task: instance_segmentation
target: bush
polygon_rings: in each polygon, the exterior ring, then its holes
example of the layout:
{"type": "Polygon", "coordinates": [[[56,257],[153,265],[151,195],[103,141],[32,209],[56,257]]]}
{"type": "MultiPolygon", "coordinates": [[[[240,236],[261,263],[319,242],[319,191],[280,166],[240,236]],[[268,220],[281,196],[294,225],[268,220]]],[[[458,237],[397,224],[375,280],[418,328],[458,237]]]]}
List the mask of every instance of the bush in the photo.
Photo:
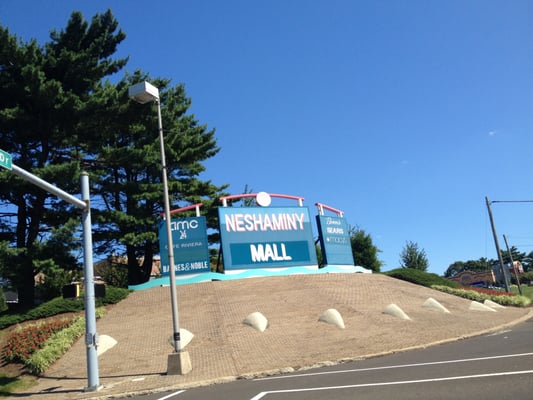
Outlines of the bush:
{"type": "Polygon", "coordinates": [[[43,301],[48,301],[62,295],[62,288],[66,285],[73,281],[78,281],[81,277],[81,271],[68,271],[56,265],[54,261],[50,260],[46,260],[41,266],[44,276],[39,279],[35,289],[36,293],[36,297],[43,301]]]}
{"type": "MultiPolygon", "coordinates": [[[[522,284],[528,284],[531,282],[533,282],[533,271],[529,271],[531,272],[526,272],[519,275],[521,285],[522,284]]],[[[515,276],[513,274],[512,278],[512,282],[515,284],[517,284],[515,276]]]]}
{"type": "Polygon", "coordinates": [[[127,264],[122,263],[123,260],[119,257],[112,256],[107,259],[99,262],[94,265],[94,269],[95,275],[101,276],[104,281],[109,285],[114,287],[127,288],[128,286],[128,268],[127,264]]]}
{"type": "Polygon", "coordinates": [[[435,285],[431,288],[438,290],[474,301],[482,302],[486,300],[490,300],[505,306],[513,306],[524,307],[530,305],[531,301],[528,297],[515,295],[510,295],[507,293],[483,293],[482,291],[468,288],[453,288],[446,286],[435,285]]]}
{"type": "MultiPolygon", "coordinates": [[[[0,316],[0,329],[3,329],[12,325],[26,321],[41,319],[68,312],[78,312],[84,310],[84,303],[83,299],[64,299],[61,297],[57,297],[36,307],[26,313],[20,314],[9,314],[0,316]]],[[[106,297],[96,299],[96,306],[99,307],[111,304],[115,304],[126,298],[130,292],[128,289],[108,287],[106,287],[106,297]]]]}
{"type": "Polygon", "coordinates": [[[434,285],[438,285],[452,287],[459,287],[458,283],[452,281],[433,273],[430,273],[415,269],[411,268],[398,268],[384,273],[385,275],[420,285],[430,287],[434,285]]]}
{"type": "Polygon", "coordinates": [[[78,338],[82,336],[85,331],[85,318],[80,316],[75,318],[70,326],[54,333],[46,342],[41,349],[32,354],[31,356],[25,360],[25,364],[30,372],[37,375],[42,373],[52,364],[68,351],[72,345],[78,338]]]}
{"type": "Polygon", "coordinates": [[[124,288],[128,288],[128,268],[121,265],[112,265],[107,269],[106,269],[102,275],[103,280],[114,287],[124,288]]]}
{"type": "Polygon", "coordinates": [[[100,298],[96,299],[97,306],[109,305],[110,304],[115,304],[125,299],[131,291],[129,289],[114,287],[106,287],[106,294],[104,298],[100,298]]]}
{"type": "Polygon", "coordinates": [[[8,307],[4,290],[1,286],[0,289],[0,313],[2,313],[8,310],[8,307]]]}
{"type": "MultiPolygon", "coordinates": [[[[4,351],[3,355],[5,362],[19,362],[24,364],[32,374],[41,374],[51,365],[70,349],[73,343],[84,334],[86,326],[84,317],[79,316],[72,318],[64,318],[64,319],[29,325],[15,330],[8,339],[8,343],[4,351]]],[[[106,311],[102,308],[96,309],[96,317],[99,318],[103,316],[106,311]]]]}
{"type": "Polygon", "coordinates": [[[3,357],[6,362],[16,362],[25,363],[31,356],[31,355],[44,346],[47,340],[55,333],[69,326],[71,322],[71,317],[57,320],[28,325],[14,330],[8,337],[6,347],[3,353],[3,357]]]}

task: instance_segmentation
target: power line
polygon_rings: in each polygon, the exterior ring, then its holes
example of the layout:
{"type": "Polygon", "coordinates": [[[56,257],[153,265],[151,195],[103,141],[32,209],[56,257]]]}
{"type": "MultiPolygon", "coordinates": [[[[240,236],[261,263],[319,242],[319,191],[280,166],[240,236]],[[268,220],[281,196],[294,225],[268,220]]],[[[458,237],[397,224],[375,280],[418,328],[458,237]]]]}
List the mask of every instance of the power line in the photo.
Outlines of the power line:
{"type": "Polygon", "coordinates": [[[533,203],[533,200],[494,200],[490,202],[493,203],[533,203]]]}

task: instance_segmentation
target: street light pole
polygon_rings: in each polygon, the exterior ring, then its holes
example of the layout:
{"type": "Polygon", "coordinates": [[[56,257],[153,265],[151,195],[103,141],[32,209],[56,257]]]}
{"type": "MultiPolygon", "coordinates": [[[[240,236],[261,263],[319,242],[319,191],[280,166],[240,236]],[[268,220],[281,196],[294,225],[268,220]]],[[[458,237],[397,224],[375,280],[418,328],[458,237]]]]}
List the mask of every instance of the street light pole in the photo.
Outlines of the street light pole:
{"type": "Polygon", "coordinates": [[[143,82],[129,87],[129,96],[136,101],[143,104],[154,101],[157,106],[159,140],[160,144],[161,164],[163,185],[165,217],[168,248],[169,272],[173,330],[172,342],[173,342],[174,353],[168,356],[167,374],[172,375],[179,375],[188,373],[192,369],[188,353],[182,351],[181,344],[178,307],[177,294],[175,278],[174,248],[172,237],[171,222],[166,160],[164,146],[164,141],[159,90],[154,86],[147,82],[143,82]]]}
{"type": "Polygon", "coordinates": [[[164,198],[164,203],[168,251],[170,285],[170,289],[172,310],[173,332],[173,341],[174,351],[177,353],[181,352],[181,341],[180,336],[179,315],[175,279],[175,273],[174,250],[171,226],[170,205],[168,190],[167,167],[164,146],[164,139],[162,123],[160,100],[156,99],[155,101],[157,106],[159,139],[160,145],[161,162],[164,198]]]}

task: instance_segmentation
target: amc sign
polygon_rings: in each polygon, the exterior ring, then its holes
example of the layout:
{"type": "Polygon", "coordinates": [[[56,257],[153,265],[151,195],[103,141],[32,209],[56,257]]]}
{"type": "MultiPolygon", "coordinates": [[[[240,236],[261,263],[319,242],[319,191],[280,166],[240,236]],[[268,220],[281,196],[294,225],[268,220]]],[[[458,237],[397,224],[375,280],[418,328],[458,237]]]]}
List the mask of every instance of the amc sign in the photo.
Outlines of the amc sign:
{"type": "MultiPolygon", "coordinates": [[[[171,223],[172,239],[174,248],[175,266],[175,274],[185,274],[205,272],[209,272],[210,268],[206,221],[203,215],[198,217],[180,218],[172,219],[171,223]]],[[[163,276],[169,276],[168,244],[165,221],[163,219],[159,224],[159,233],[161,264],[161,272],[163,276]]]]}

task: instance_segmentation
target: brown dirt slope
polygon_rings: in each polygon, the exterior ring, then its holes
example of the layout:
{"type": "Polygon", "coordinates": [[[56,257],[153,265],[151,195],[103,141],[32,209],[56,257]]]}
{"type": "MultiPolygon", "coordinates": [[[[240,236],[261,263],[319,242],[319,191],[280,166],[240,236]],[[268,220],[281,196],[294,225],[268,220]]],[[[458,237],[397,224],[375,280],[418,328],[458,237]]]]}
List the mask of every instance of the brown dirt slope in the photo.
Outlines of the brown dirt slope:
{"type": "Polygon", "coordinates": [[[128,298],[112,308],[98,323],[98,334],[112,336],[119,343],[99,357],[99,379],[102,389],[91,393],[81,392],[87,384],[86,352],[82,339],[39,380],[38,384],[27,393],[41,399],[103,398],[107,396],[169,388],[189,387],[243,377],[260,375],[394,352],[416,347],[422,347],[495,330],[528,318],[530,310],[510,307],[493,312],[473,311],[469,309],[471,301],[378,274],[319,274],[223,281],[178,286],[180,326],[196,335],[185,350],[189,353],[193,369],[189,374],[181,376],[166,376],[167,356],[172,350],[169,341],[172,329],[169,287],[161,287],[132,293],[128,298]],[[269,327],[262,333],[243,323],[249,313],[260,311],[269,321],[269,327]],[[331,308],[338,310],[344,319],[345,329],[317,321],[323,312],[331,308]],[[412,320],[406,320],[384,313],[385,306],[397,304],[412,320]],[[421,305],[431,296],[450,311],[448,315],[421,305]]]}

